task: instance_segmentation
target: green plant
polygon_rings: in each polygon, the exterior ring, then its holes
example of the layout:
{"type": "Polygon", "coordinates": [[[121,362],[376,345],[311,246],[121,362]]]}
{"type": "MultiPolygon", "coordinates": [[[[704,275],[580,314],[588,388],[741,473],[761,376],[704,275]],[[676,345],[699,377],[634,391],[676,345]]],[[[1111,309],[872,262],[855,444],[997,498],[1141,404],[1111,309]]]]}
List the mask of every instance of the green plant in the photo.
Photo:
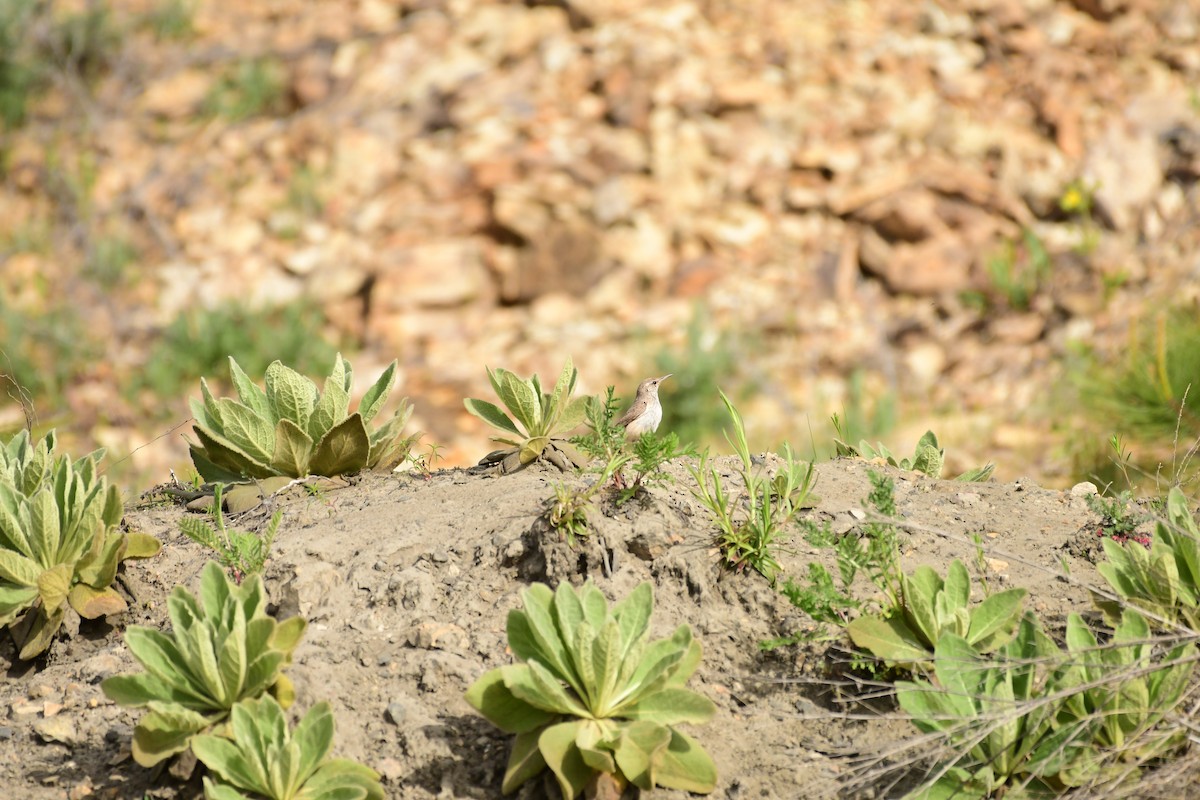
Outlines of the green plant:
{"type": "Polygon", "coordinates": [[[835,583],[833,576],[825,566],[814,561],[808,563],[805,582],[799,582],[788,576],[780,590],[790,603],[804,612],[818,624],[814,628],[796,632],[787,636],[761,642],[760,647],[766,651],[781,646],[828,638],[827,629],[831,624],[840,628],[847,623],[850,611],[860,608],[864,604],[852,594],[851,589],[858,567],[858,560],[853,557],[858,542],[855,537],[834,535],[829,522],[820,527],[810,520],[802,520],[800,524],[805,541],[817,548],[836,549],[840,588],[835,583]]]}
{"type": "Polygon", "coordinates": [[[185,392],[185,387],[202,377],[225,373],[229,354],[236,354],[243,369],[250,374],[262,374],[273,360],[279,360],[303,374],[313,374],[333,360],[338,348],[319,334],[326,326],[326,317],[317,305],[309,302],[300,302],[263,310],[235,303],[211,309],[192,309],[174,319],[162,332],[132,386],[135,391],[148,389],[161,398],[173,399],[185,392]]]}
{"type": "Polygon", "coordinates": [[[267,598],[259,576],[250,576],[240,587],[229,580],[217,563],[209,560],[202,570],[199,601],[183,587],[175,587],[167,601],[172,627],[171,634],[140,626],[130,626],[124,636],[131,653],[146,671],[109,677],[100,685],[106,696],[123,706],[150,708],[136,726],[131,750],[137,763],[148,767],[188,748],[194,736],[224,721],[238,701],[271,692],[285,706],[290,706],[294,695],[290,680],[280,671],[287,666],[307,624],[297,616],[280,623],[266,614],[267,598]]]}
{"type": "Polygon", "coordinates": [[[1139,525],[1147,519],[1147,515],[1131,511],[1132,495],[1127,491],[1108,498],[1095,494],[1085,494],[1085,501],[1091,511],[1100,517],[1098,534],[1112,539],[1121,544],[1132,538],[1148,546],[1149,540],[1141,541],[1136,532],[1139,525]]]}
{"type": "Polygon", "coordinates": [[[114,236],[100,236],[89,243],[87,255],[83,268],[83,273],[106,289],[112,289],[122,284],[126,278],[126,272],[129,266],[137,260],[139,253],[135,246],[125,238],[114,236]]]}
{"type": "Polygon", "coordinates": [[[377,772],[349,759],[329,759],[334,731],[334,719],[328,703],[322,702],[312,707],[293,730],[289,730],[282,707],[269,695],[257,700],[247,699],[232,706],[228,738],[205,733],[195,737],[191,745],[197,757],[217,778],[204,777],[205,800],[248,800],[259,796],[275,800],[381,800],[385,797],[377,772]]]}
{"type": "Polygon", "coordinates": [[[741,463],[738,469],[742,492],[736,499],[724,490],[718,468],[710,463],[707,451],[701,455],[697,466],[687,466],[697,485],[689,490],[710,511],[720,531],[717,544],[726,565],[738,571],[749,566],[773,582],[780,567],[774,555],[777,541],[783,530],[808,503],[815,476],[814,464],[798,461],[786,443],[781,454],[784,462],[773,479],[757,473],[750,454],[742,417],[724,392],[719,392],[733,423],[734,436],[725,431],[726,439],[733,447],[741,463]]]}
{"type": "Polygon", "coordinates": [[[1186,729],[1174,724],[1162,725],[1177,712],[1194,670],[1196,654],[1194,643],[1181,643],[1164,654],[1157,654],[1148,621],[1139,612],[1126,608],[1108,643],[1101,645],[1080,615],[1073,613],[1068,616],[1065,638],[1070,658],[1055,682],[1067,694],[1056,721],[1057,727],[1074,731],[1070,741],[1063,744],[1064,765],[1059,772],[1060,779],[1069,786],[1093,785],[1098,779],[1119,779],[1180,746],[1186,738],[1186,729]]]}
{"type": "Polygon", "coordinates": [[[553,485],[555,496],[547,502],[546,519],[550,526],[564,534],[570,544],[574,544],[576,538],[587,535],[589,526],[589,515],[595,508],[597,496],[614,477],[628,460],[628,455],[618,454],[601,468],[598,478],[583,489],[574,489],[563,483],[557,483],[553,485]]]}
{"type": "Polygon", "coordinates": [[[1060,210],[1075,220],[1079,240],[1075,248],[1081,255],[1088,255],[1094,252],[1099,245],[1100,229],[1093,215],[1096,190],[1100,187],[1097,183],[1081,179],[1075,179],[1068,184],[1059,199],[1058,203],[1060,210]]]}
{"type": "Polygon", "coordinates": [[[118,490],[96,471],[104,451],[98,450],[73,462],[66,455],[54,455],[55,438],[52,432],[35,444],[23,429],[0,449],[0,624],[8,625],[19,650],[19,659],[29,659],[45,651],[64,621],[68,608],[88,619],[126,611],[126,602],[111,586],[120,563],[125,559],[151,557],[162,547],[153,536],[119,531],[124,508],[118,490]]]}
{"type": "Polygon", "coordinates": [[[933,657],[936,644],[944,634],[954,634],[961,637],[979,653],[988,653],[1012,638],[1020,617],[1026,589],[1014,588],[990,595],[974,608],[970,607],[970,577],[962,563],[956,559],[950,564],[945,581],[928,566],[920,566],[910,575],[900,573],[900,605],[883,609],[882,613],[862,616],[848,623],[847,632],[854,644],[890,664],[908,668],[928,664],[933,657]]]}
{"type": "Polygon", "coordinates": [[[509,446],[488,454],[480,464],[499,464],[502,473],[514,472],[539,459],[545,459],[564,471],[582,463],[582,458],[563,436],[582,423],[590,400],[586,397],[572,397],[579,372],[568,358],[551,393],[544,393],[537,374],[526,380],[503,368],[487,369],[491,385],[513,418],[491,402],[472,398],[463,401],[468,412],[513,438],[506,436],[493,437],[493,441],[509,446]]]}
{"type": "Polygon", "coordinates": [[[1200,630],[1200,532],[1183,492],[1174,486],[1168,493],[1165,519],[1158,520],[1151,548],[1123,546],[1111,538],[1105,538],[1102,543],[1107,560],[1096,567],[1120,600],[1116,600],[1093,592],[1093,600],[1113,625],[1122,618],[1122,605],[1131,604],[1150,614],[1155,621],[1171,626],[1181,624],[1193,631],[1200,630]]]}
{"type": "Polygon", "coordinates": [[[644,790],[659,786],[707,793],[715,788],[716,772],[710,757],[695,740],[674,727],[679,723],[706,723],[716,710],[711,700],[683,686],[699,665],[702,650],[687,624],[679,626],[670,638],[647,642],[653,599],[650,583],[643,583],[610,610],[602,592],[589,582],[578,592],[564,582],[553,592],[543,584],[533,584],[523,595],[525,611],[510,610],[507,626],[509,647],[524,663],[505,666],[487,673],[467,690],[466,700],[492,723],[516,737],[501,789],[506,795],[549,767],[558,781],[564,800],[572,800],[588,787],[613,789],[615,797],[628,782],[644,790]]]}
{"type": "MultiPolygon", "coordinates": [[[[636,496],[647,487],[661,484],[671,481],[670,477],[663,468],[666,463],[674,459],[695,455],[694,447],[680,447],[678,436],[674,433],[660,434],[651,432],[643,434],[633,441],[633,454],[628,460],[633,476],[632,481],[627,483],[622,475],[616,494],[616,504],[619,506],[636,496]]],[[[777,478],[787,480],[782,472],[777,478]]]]}
{"type": "Polygon", "coordinates": [[[201,381],[202,401],[190,400],[199,442],[190,444],[192,458],[198,472],[208,481],[238,481],[276,476],[303,477],[311,474],[329,476],[354,473],[364,469],[389,470],[407,458],[416,436],[404,438],[402,430],[413,410],[404,400],[390,419],[372,431],[367,427],[385,404],[395,379],[395,360],[366,392],[354,414],[348,414],[353,374],[349,363],[339,353],[321,393],[313,382],[276,360],[266,369],[265,390],[254,384],[230,356],[230,373],[240,399],[214,398],[203,377],[201,381]]]}
{"type": "Polygon", "coordinates": [[[972,800],[996,796],[1012,789],[1006,796],[1057,796],[1062,786],[1055,773],[1061,764],[1064,743],[1073,741],[1073,730],[1054,727],[1063,700],[1052,680],[1061,652],[1030,613],[1020,622],[1016,636],[992,657],[983,657],[961,636],[949,632],[939,638],[934,651],[934,680],[897,681],[896,688],[899,704],[920,731],[945,738],[953,750],[952,760],[935,770],[923,786],[905,796],[907,800],[932,800],[951,797],[972,800]]]}
{"type": "Polygon", "coordinates": [[[993,296],[997,296],[1011,309],[1024,311],[1029,308],[1033,298],[1049,281],[1052,268],[1052,260],[1042,240],[1032,229],[1024,228],[1019,240],[1006,240],[1001,251],[990,258],[987,263],[987,274],[990,284],[990,291],[993,296]]]}
{"type": "Polygon", "coordinates": [[[847,624],[850,611],[862,608],[866,603],[853,595],[852,586],[861,571],[883,594],[892,608],[898,603],[900,582],[896,528],[885,519],[895,516],[894,484],[891,479],[872,470],[867,472],[873,487],[865,502],[880,519],[840,535],[833,532],[829,523],[819,526],[807,519],[800,522],[805,541],[813,547],[834,551],[840,588],[825,565],[814,562],[808,563],[806,581],[802,584],[789,577],[780,591],[794,604],[818,623],[815,628],[760,643],[764,650],[800,642],[830,638],[828,626],[837,626],[838,631],[847,624]]]}
{"type": "MultiPolygon", "coordinates": [[[[882,443],[877,443],[874,447],[864,440],[856,447],[843,441],[842,422],[836,414],[831,418],[838,437],[834,439],[836,455],[842,457],[863,458],[867,460],[880,461],[903,470],[920,472],[930,477],[940,478],[944,463],[944,449],[939,446],[936,435],[931,431],[927,431],[919,440],[912,458],[897,459],[882,443]]],[[[967,482],[980,482],[988,480],[994,471],[994,464],[989,463],[958,476],[955,480],[967,482]]]]}
{"type": "Polygon", "coordinates": [[[195,0],[162,0],[143,15],[142,20],[159,40],[183,39],[191,36],[194,31],[195,0]]]}
{"type": "Polygon", "coordinates": [[[0,119],[7,128],[14,128],[22,124],[26,116],[29,97],[39,83],[40,76],[26,46],[30,28],[34,20],[35,4],[33,0],[13,0],[0,5],[0,119]]]}
{"type": "Polygon", "coordinates": [[[234,123],[258,116],[282,114],[287,111],[287,98],[284,68],[276,60],[261,58],[240,61],[225,71],[206,99],[204,105],[205,113],[224,117],[234,123]]]}
{"type": "Polygon", "coordinates": [[[1200,321],[1192,308],[1171,308],[1135,325],[1121,357],[1106,359],[1095,356],[1085,357],[1081,367],[1073,372],[1073,381],[1081,403],[1097,421],[1120,432],[1132,434],[1146,441],[1165,441],[1178,436],[1178,431],[1200,430],[1200,416],[1187,401],[1190,388],[1200,387],[1200,321]]]}
{"type": "Polygon", "coordinates": [[[587,396],[586,400],[584,421],[590,432],[570,438],[570,442],[581,451],[593,459],[598,459],[608,464],[624,451],[626,433],[623,428],[614,424],[622,405],[620,398],[614,396],[614,386],[608,386],[603,400],[596,396],[587,396]]]}
{"type": "Polygon", "coordinates": [[[217,484],[214,490],[213,507],[212,511],[215,527],[199,519],[184,516],[180,521],[180,530],[194,541],[215,551],[220,565],[230,572],[235,582],[240,584],[246,576],[261,573],[282,518],[282,510],[278,510],[273,514],[264,533],[240,531],[226,527],[222,513],[221,484],[217,484]]]}

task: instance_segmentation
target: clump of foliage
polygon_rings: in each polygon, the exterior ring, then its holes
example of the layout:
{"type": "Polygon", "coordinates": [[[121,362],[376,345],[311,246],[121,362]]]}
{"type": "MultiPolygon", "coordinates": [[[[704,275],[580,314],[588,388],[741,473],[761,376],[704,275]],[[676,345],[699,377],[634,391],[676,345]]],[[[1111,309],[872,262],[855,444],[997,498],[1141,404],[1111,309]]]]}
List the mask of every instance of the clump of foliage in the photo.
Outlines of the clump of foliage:
{"type": "Polygon", "coordinates": [[[1074,377],[1080,401],[1099,422],[1147,441],[1168,441],[1181,430],[1200,430],[1200,414],[1187,402],[1189,391],[1200,386],[1200,322],[1193,308],[1177,308],[1159,313],[1135,327],[1128,345],[1122,349],[1122,357],[1110,360],[1094,357],[1074,377]]]}
{"type": "Polygon", "coordinates": [[[951,633],[962,637],[979,653],[991,652],[1011,638],[1016,628],[1027,592],[1019,587],[991,594],[975,607],[970,606],[970,577],[962,563],[956,559],[951,562],[945,581],[930,567],[920,566],[911,574],[900,573],[900,605],[884,608],[881,613],[862,616],[848,623],[847,632],[854,644],[892,665],[909,668],[930,662],[937,643],[943,635],[951,633]]]}
{"type": "Polygon", "coordinates": [[[1071,736],[1056,731],[1055,721],[1062,701],[1050,683],[1061,652],[1030,614],[1021,620],[1016,637],[992,656],[982,657],[963,637],[949,632],[940,638],[935,648],[933,680],[897,681],[897,700],[919,730],[945,737],[957,756],[951,764],[939,768],[933,781],[906,796],[906,800],[932,800],[950,796],[982,800],[1009,787],[1021,785],[1034,796],[1056,796],[1063,786],[1056,778],[1061,747],[1071,736]]]}
{"type": "Polygon", "coordinates": [[[782,455],[784,462],[773,479],[757,471],[750,454],[742,416],[722,391],[721,396],[733,424],[733,436],[726,430],[725,435],[742,463],[737,467],[742,491],[736,496],[730,495],[723,486],[718,468],[710,462],[707,451],[700,456],[699,465],[687,467],[697,483],[691,493],[710,511],[720,532],[717,541],[724,563],[734,570],[751,568],[773,581],[780,567],[774,553],[783,530],[812,499],[810,495],[815,478],[814,464],[798,461],[788,445],[784,444],[782,455]]]}
{"type": "Polygon", "coordinates": [[[272,361],[279,360],[303,374],[313,374],[335,359],[337,348],[319,334],[326,326],[325,316],[319,307],[309,302],[299,302],[268,309],[253,309],[241,303],[223,304],[217,307],[191,309],[178,316],[163,330],[133,386],[135,390],[148,389],[161,398],[172,399],[185,392],[185,387],[204,376],[224,375],[229,354],[237,354],[240,366],[250,374],[262,374],[272,361]]]}
{"type": "Polygon", "coordinates": [[[126,644],[145,672],[108,677],[101,685],[105,695],[122,706],[150,708],[135,728],[131,752],[138,764],[149,767],[188,748],[195,736],[225,721],[236,703],[270,692],[287,708],[295,696],[290,681],[283,673],[306,627],[305,620],[295,616],[281,623],[266,614],[267,597],[260,578],[252,575],[240,586],[230,581],[216,562],[209,561],[202,570],[199,600],[183,587],[176,587],[166,602],[173,629],[167,634],[144,626],[131,626],[125,633],[126,644]]]}
{"type": "Polygon", "coordinates": [[[56,444],[53,431],[36,444],[23,429],[0,448],[0,624],[8,626],[19,648],[19,657],[26,660],[46,651],[70,609],[88,619],[125,611],[128,605],[111,586],[120,563],[125,559],[155,556],[162,545],[152,536],[122,532],[118,528],[124,511],[119,491],[97,472],[104,451],[98,450],[73,462],[65,455],[53,453],[56,444]]]}
{"type": "Polygon", "coordinates": [[[608,386],[603,400],[595,396],[588,396],[586,400],[584,421],[589,430],[586,434],[571,437],[570,442],[590,458],[599,460],[607,464],[619,458],[625,452],[626,430],[615,424],[622,404],[622,400],[614,395],[615,387],[608,386]]]}
{"type": "Polygon", "coordinates": [[[674,726],[681,723],[706,723],[716,710],[711,700],[683,686],[699,665],[702,648],[685,623],[670,638],[647,642],[653,599],[650,583],[643,583],[610,610],[602,593],[590,581],[579,592],[563,582],[555,591],[536,583],[523,594],[524,611],[511,610],[506,629],[510,648],[522,662],[490,671],[469,688],[465,699],[496,726],[516,736],[501,790],[509,794],[549,766],[566,800],[572,800],[585,791],[608,791],[616,797],[628,783],[647,791],[656,785],[696,792],[712,792],[716,782],[715,766],[700,744],[674,726]]]}
{"type": "Polygon", "coordinates": [[[266,369],[265,390],[253,383],[231,355],[229,359],[231,377],[240,399],[215,398],[201,378],[202,401],[190,400],[199,442],[189,446],[196,469],[206,481],[234,482],[277,476],[297,478],[312,474],[330,477],[368,469],[389,470],[406,459],[416,437],[403,437],[403,429],[413,409],[403,400],[391,418],[371,431],[368,426],[386,403],[395,379],[396,361],[392,363],[367,391],[354,414],[348,414],[353,374],[350,365],[339,353],[322,392],[308,379],[277,361],[266,369]]]}
{"type": "Polygon", "coordinates": [[[564,471],[582,465],[583,460],[564,436],[582,423],[586,415],[589,401],[588,397],[572,397],[579,372],[568,358],[551,393],[544,392],[537,374],[526,380],[503,368],[487,369],[488,376],[496,393],[512,417],[491,402],[472,398],[464,399],[467,411],[503,432],[504,436],[493,437],[493,441],[507,445],[505,449],[492,451],[479,464],[499,464],[502,473],[512,473],[539,459],[544,459],[564,471]]]}
{"type": "MultiPolygon", "coordinates": [[[[863,458],[867,460],[882,462],[906,471],[917,471],[934,478],[940,478],[944,464],[944,449],[939,446],[936,435],[931,431],[927,431],[918,442],[914,455],[910,458],[897,459],[881,442],[873,446],[869,442],[863,441],[856,447],[842,440],[842,427],[838,417],[834,414],[833,423],[839,437],[835,439],[836,456],[841,457],[863,458]]],[[[989,463],[957,476],[955,480],[967,482],[980,482],[988,480],[994,471],[994,464],[989,463]]]]}
{"type": "Polygon", "coordinates": [[[1151,548],[1123,546],[1111,538],[1105,538],[1102,543],[1107,560],[1096,567],[1119,600],[1093,593],[1093,600],[1113,625],[1120,619],[1123,605],[1133,605],[1151,615],[1154,620],[1169,626],[1181,624],[1193,631],[1200,630],[1200,531],[1182,491],[1175,486],[1168,493],[1165,519],[1157,521],[1151,548]]]}
{"type": "Polygon", "coordinates": [[[1149,548],[1150,542],[1149,537],[1137,534],[1137,528],[1148,519],[1147,515],[1131,511],[1132,497],[1129,492],[1123,492],[1109,498],[1094,494],[1085,495],[1085,501],[1091,511],[1100,517],[1097,535],[1109,538],[1121,545],[1131,540],[1149,548]]]}
{"type": "Polygon", "coordinates": [[[569,543],[573,544],[577,538],[587,535],[589,531],[589,516],[595,509],[598,496],[627,459],[617,458],[605,464],[601,470],[598,479],[583,489],[574,489],[563,483],[554,484],[555,496],[547,504],[546,519],[552,528],[564,533],[569,543]]]}
{"type": "Polygon", "coordinates": [[[1070,658],[1055,682],[1068,693],[1057,719],[1058,726],[1076,731],[1076,738],[1066,745],[1075,748],[1068,767],[1059,774],[1064,783],[1070,786],[1091,785],[1099,779],[1121,779],[1177,748],[1186,740],[1186,731],[1178,725],[1163,725],[1177,709],[1191,680],[1195,664],[1195,644],[1183,643],[1164,653],[1157,653],[1148,620],[1139,613],[1127,607],[1113,630],[1111,640],[1102,645],[1078,613],[1069,614],[1065,637],[1070,658]]]}
{"type": "Polygon", "coordinates": [[[226,526],[222,512],[222,486],[218,483],[214,490],[212,511],[215,527],[199,519],[186,516],[180,520],[180,530],[192,540],[215,551],[218,561],[232,576],[239,585],[247,575],[261,574],[282,518],[282,510],[277,510],[272,516],[264,532],[239,531],[226,526]]]}
{"type": "Polygon", "coordinates": [[[681,447],[678,435],[673,432],[664,434],[649,432],[642,435],[633,441],[632,457],[628,461],[633,478],[627,482],[622,476],[616,498],[617,505],[621,505],[636,496],[647,487],[662,484],[671,480],[663,468],[666,463],[677,458],[696,455],[692,446],[681,447]]]}
{"type": "Polygon", "coordinates": [[[81,12],[61,13],[55,4],[23,0],[7,0],[0,4],[0,122],[7,128],[16,128],[26,120],[30,100],[58,74],[66,73],[85,81],[93,77],[110,62],[120,42],[120,36],[107,3],[91,3],[81,12]]]}
{"type": "Polygon", "coordinates": [[[1185,740],[1186,731],[1177,724],[1164,724],[1177,712],[1193,672],[1195,644],[1189,642],[1158,654],[1145,617],[1127,608],[1108,643],[1101,644],[1078,615],[1068,617],[1066,654],[1048,637],[1031,613],[1023,617],[1014,638],[987,657],[956,633],[947,633],[937,642],[930,680],[897,681],[897,699],[917,727],[949,744],[952,758],[935,769],[924,785],[906,796],[906,800],[931,800],[953,796],[980,800],[994,796],[1059,797],[1068,787],[1112,785],[1136,775],[1142,766],[1168,755],[1185,740]]]}
{"type": "Polygon", "coordinates": [[[293,730],[289,730],[282,707],[270,695],[257,699],[243,700],[232,707],[228,736],[202,734],[195,737],[191,745],[197,757],[215,777],[204,777],[205,800],[251,800],[260,796],[272,800],[383,800],[385,795],[374,770],[348,759],[329,759],[334,733],[334,719],[328,703],[322,702],[312,707],[293,730]]]}
{"type": "Polygon", "coordinates": [[[864,607],[867,602],[855,596],[852,587],[858,575],[863,574],[882,592],[892,608],[898,603],[900,582],[896,528],[885,519],[895,516],[894,481],[872,470],[867,472],[873,488],[864,502],[879,519],[839,535],[833,532],[828,522],[820,526],[809,520],[801,520],[800,525],[805,541],[814,547],[833,550],[836,558],[838,580],[820,563],[810,562],[805,580],[801,582],[789,577],[780,590],[794,606],[803,611],[818,624],[814,629],[763,642],[764,649],[829,637],[828,626],[836,626],[839,632],[849,621],[851,612],[864,607]]]}
{"type": "Polygon", "coordinates": [[[286,75],[283,65],[276,60],[268,58],[242,60],[228,68],[206,98],[204,104],[204,111],[209,114],[221,116],[233,122],[240,122],[257,116],[278,115],[288,111],[288,97],[286,89],[286,75]]]}

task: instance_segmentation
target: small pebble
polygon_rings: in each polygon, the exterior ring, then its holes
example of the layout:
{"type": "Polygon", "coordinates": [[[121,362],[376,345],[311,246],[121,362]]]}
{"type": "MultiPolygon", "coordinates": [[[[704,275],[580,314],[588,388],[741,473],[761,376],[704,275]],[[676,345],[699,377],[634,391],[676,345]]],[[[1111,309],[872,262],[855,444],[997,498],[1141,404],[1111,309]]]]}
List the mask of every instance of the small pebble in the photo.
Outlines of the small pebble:
{"type": "Polygon", "coordinates": [[[385,719],[392,724],[399,725],[403,722],[406,714],[406,707],[400,702],[393,701],[386,706],[385,713],[385,719]]]}

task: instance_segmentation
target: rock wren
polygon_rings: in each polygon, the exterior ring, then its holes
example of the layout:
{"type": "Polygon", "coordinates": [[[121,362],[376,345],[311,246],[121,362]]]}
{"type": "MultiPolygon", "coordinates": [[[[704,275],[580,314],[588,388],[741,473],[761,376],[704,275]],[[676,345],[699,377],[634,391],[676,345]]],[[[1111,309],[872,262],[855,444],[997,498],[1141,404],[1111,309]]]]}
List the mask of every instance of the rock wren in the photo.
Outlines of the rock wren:
{"type": "Polygon", "coordinates": [[[636,438],[645,433],[656,431],[662,419],[662,408],[658,395],[659,384],[673,374],[668,374],[661,377],[646,379],[639,384],[634,402],[625,414],[614,423],[625,428],[627,438],[636,438]]]}

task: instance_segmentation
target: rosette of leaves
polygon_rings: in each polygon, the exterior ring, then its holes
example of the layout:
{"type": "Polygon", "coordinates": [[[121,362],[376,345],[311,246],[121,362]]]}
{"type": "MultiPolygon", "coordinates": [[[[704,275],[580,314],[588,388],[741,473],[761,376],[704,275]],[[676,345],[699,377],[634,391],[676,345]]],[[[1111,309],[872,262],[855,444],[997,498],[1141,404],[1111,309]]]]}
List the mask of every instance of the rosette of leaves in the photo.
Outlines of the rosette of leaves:
{"type": "Polygon", "coordinates": [[[1157,521],[1152,547],[1148,550],[1139,544],[1123,545],[1106,536],[1102,542],[1107,561],[1097,565],[1097,569],[1119,597],[1119,601],[1093,593],[1093,599],[1110,623],[1115,625],[1121,618],[1124,605],[1131,604],[1152,615],[1156,620],[1169,625],[1182,624],[1192,630],[1200,630],[1200,530],[1190,511],[1186,497],[1177,486],[1167,493],[1166,519],[1157,521]]]}
{"type": "Polygon", "coordinates": [[[584,460],[564,436],[583,422],[589,402],[587,397],[572,397],[579,372],[568,359],[551,392],[544,392],[537,374],[526,380],[503,368],[487,369],[492,386],[511,416],[491,402],[472,398],[464,399],[464,405],[469,412],[505,434],[491,439],[508,447],[490,453],[480,461],[480,465],[499,464],[502,473],[514,472],[539,459],[548,461],[564,471],[583,464],[584,460]]]}
{"type": "Polygon", "coordinates": [[[205,800],[252,800],[261,796],[273,800],[383,800],[384,795],[377,772],[349,759],[328,759],[334,732],[334,720],[328,703],[322,701],[310,709],[293,730],[289,730],[282,707],[269,695],[260,699],[240,701],[232,709],[228,737],[205,734],[196,736],[191,745],[197,757],[217,778],[204,777],[205,800]]]}
{"type": "MultiPolygon", "coordinates": [[[[869,460],[881,461],[903,470],[920,472],[930,477],[940,478],[945,461],[944,449],[940,447],[936,435],[930,430],[925,433],[918,442],[914,454],[911,458],[897,458],[882,442],[873,446],[865,440],[861,441],[857,447],[846,442],[839,438],[834,439],[836,455],[840,457],[859,457],[869,460]]],[[[966,482],[982,482],[988,480],[994,471],[994,464],[989,463],[957,476],[954,480],[966,482]]],[[[840,423],[835,416],[835,425],[840,438],[841,432],[840,423]]]]}
{"type": "Polygon", "coordinates": [[[215,398],[202,377],[201,386],[202,400],[190,399],[198,443],[189,444],[194,466],[206,482],[234,482],[275,477],[336,476],[368,469],[388,470],[405,459],[416,437],[404,437],[402,431],[413,411],[405,400],[386,422],[371,430],[370,424],[385,404],[395,381],[395,360],[365,394],[355,413],[348,413],[353,374],[350,364],[339,354],[321,392],[312,381],[277,361],[267,367],[263,389],[253,382],[230,356],[230,375],[239,398],[215,398]]]}
{"type": "Polygon", "coordinates": [[[490,671],[467,690],[466,700],[489,720],[516,737],[501,788],[507,795],[549,767],[555,776],[565,800],[572,800],[590,786],[593,791],[613,790],[615,797],[629,783],[647,791],[656,785],[704,793],[714,790],[717,775],[712,760],[696,741],[675,727],[679,723],[706,723],[716,711],[713,702],[684,686],[701,661],[701,647],[686,623],[669,638],[647,642],[653,599],[650,584],[645,582],[610,610],[602,593],[590,581],[578,592],[564,582],[553,592],[543,584],[534,584],[523,595],[524,609],[509,612],[507,627],[509,647],[522,662],[490,671]]]}
{"type": "Polygon", "coordinates": [[[1195,663],[1195,644],[1181,643],[1165,653],[1157,652],[1148,620],[1134,609],[1126,608],[1108,643],[1100,644],[1079,613],[1068,616],[1065,639],[1071,657],[1057,683],[1067,696],[1058,717],[1058,726],[1074,731],[1073,739],[1060,750],[1063,766],[1058,770],[1064,783],[1070,786],[1094,785],[1098,780],[1122,778],[1139,771],[1139,767],[1166,756],[1186,740],[1186,729],[1176,724],[1162,724],[1175,715],[1193,674],[1195,663]]]}
{"type": "Polygon", "coordinates": [[[907,668],[931,662],[938,641],[946,634],[961,636],[977,653],[991,652],[1011,638],[1019,621],[1027,590],[1016,588],[994,593],[972,608],[970,604],[971,584],[967,569],[956,559],[950,564],[945,581],[928,566],[920,566],[911,574],[900,574],[900,604],[880,614],[865,615],[850,622],[846,629],[855,645],[890,663],[907,668]]]}
{"type": "Polygon", "coordinates": [[[294,695],[290,680],[280,671],[287,666],[307,624],[297,616],[280,623],[265,613],[267,599],[259,576],[250,576],[240,587],[228,579],[218,564],[210,560],[202,570],[199,600],[182,587],[176,587],[166,602],[173,630],[169,633],[134,625],[124,633],[127,646],[146,672],[113,676],[101,683],[105,694],[120,705],[149,708],[133,732],[132,754],[138,763],[148,767],[187,749],[194,736],[225,721],[236,702],[271,692],[285,707],[291,704],[294,695]]]}
{"type": "Polygon", "coordinates": [[[953,753],[951,762],[935,769],[932,780],[905,796],[905,800],[941,800],[948,798],[979,800],[1000,795],[1016,797],[1058,797],[1063,787],[1058,773],[1062,768],[1063,753],[1074,739],[1074,731],[1055,724],[1063,699],[1055,680],[1062,653],[1031,615],[1025,614],[1013,639],[990,656],[981,655],[961,636],[949,632],[940,638],[935,648],[933,681],[896,681],[898,703],[920,731],[942,737],[953,753]]]}
{"type": "Polygon", "coordinates": [[[122,533],[118,528],[124,511],[119,491],[96,472],[104,451],[98,451],[72,462],[66,455],[53,456],[54,440],[52,433],[35,445],[23,431],[7,443],[0,458],[0,625],[8,625],[19,650],[19,658],[28,659],[45,652],[70,610],[88,619],[126,611],[126,602],[111,586],[121,560],[154,556],[162,546],[154,537],[137,533],[122,533]]]}

